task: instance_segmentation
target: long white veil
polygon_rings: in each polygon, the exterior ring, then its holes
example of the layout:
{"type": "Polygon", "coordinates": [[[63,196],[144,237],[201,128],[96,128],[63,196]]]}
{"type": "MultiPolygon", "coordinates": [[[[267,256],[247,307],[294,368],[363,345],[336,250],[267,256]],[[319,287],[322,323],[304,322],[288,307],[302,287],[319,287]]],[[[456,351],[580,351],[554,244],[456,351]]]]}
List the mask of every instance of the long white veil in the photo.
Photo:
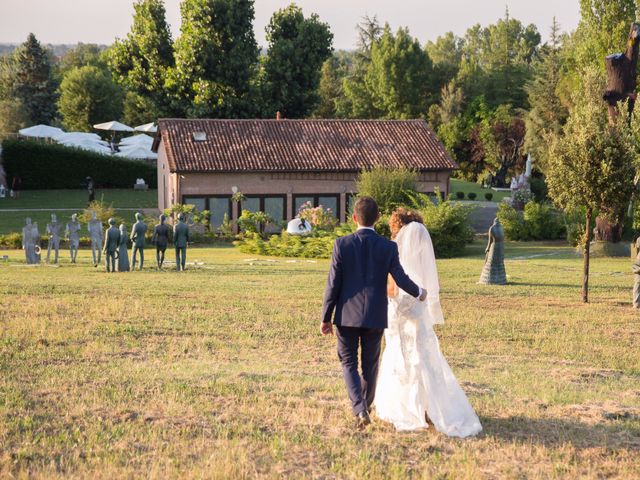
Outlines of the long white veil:
{"type": "Polygon", "coordinates": [[[437,269],[432,241],[427,229],[422,223],[412,222],[402,227],[397,236],[396,241],[399,249],[400,261],[405,271],[414,282],[427,291],[426,308],[422,310],[425,316],[424,320],[429,324],[444,324],[444,318],[441,306],[439,293],[440,289],[437,269]]]}

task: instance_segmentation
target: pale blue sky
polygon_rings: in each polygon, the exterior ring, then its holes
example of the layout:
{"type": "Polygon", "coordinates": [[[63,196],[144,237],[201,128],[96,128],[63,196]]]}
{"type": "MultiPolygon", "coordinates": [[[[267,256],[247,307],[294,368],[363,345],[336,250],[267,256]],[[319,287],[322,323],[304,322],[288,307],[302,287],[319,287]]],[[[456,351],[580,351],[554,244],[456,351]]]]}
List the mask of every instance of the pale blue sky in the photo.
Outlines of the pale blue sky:
{"type": "MultiPolygon", "coordinates": [[[[507,4],[512,16],[526,23],[535,23],[545,38],[554,15],[565,31],[575,30],[579,16],[578,0],[297,0],[297,4],[307,13],[317,12],[321,19],[330,24],[334,35],[334,46],[338,49],[353,47],[356,39],[355,26],[364,14],[377,15],[380,20],[389,22],[394,29],[400,26],[408,26],[412,34],[422,42],[434,39],[448,30],[462,35],[467,28],[476,23],[485,25],[504,15],[507,4]]],[[[22,42],[31,30],[43,43],[73,43],[77,42],[111,44],[116,37],[123,37],[129,30],[132,12],[132,0],[0,0],[0,42],[22,42]]],[[[264,28],[273,12],[289,4],[287,0],[255,0],[256,16],[254,26],[258,43],[264,45],[264,28]]],[[[175,37],[179,32],[179,0],[165,0],[168,21],[175,37]]]]}

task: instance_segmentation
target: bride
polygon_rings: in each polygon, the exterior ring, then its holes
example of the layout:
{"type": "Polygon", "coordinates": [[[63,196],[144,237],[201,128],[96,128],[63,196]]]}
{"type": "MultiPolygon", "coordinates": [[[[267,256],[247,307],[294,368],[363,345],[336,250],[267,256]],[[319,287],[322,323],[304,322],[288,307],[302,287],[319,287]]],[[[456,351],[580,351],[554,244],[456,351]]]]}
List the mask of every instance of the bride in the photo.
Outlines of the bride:
{"type": "Polygon", "coordinates": [[[383,420],[391,422],[399,430],[413,430],[427,427],[431,422],[438,431],[448,436],[465,437],[479,433],[482,429],[480,422],[440,350],[439,343],[433,328],[433,324],[443,324],[444,320],[439,299],[439,284],[432,242],[419,214],[400,208],[393,213],[390,222],[391,232],[398,246],[401,264],[407,274],[420,285],[427,288],[427,302],[419,302],[409,295],[398,289],[391,279],[389,286],[389,324],[385,334],[386,347],[382,356],[375,399],[376,415],[383,420]]]}

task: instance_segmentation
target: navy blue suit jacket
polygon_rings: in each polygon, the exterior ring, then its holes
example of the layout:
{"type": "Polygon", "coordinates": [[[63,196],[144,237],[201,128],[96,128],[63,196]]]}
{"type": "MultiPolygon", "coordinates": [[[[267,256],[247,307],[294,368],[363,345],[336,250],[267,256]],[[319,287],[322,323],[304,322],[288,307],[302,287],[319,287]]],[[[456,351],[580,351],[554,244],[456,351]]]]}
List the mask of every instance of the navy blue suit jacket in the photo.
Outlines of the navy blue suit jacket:
{"type": "Polygon", "coordinates": [[[420,289],[406,274],[400,264],[397,245],[369,229],[360,229],[356,233],[337,239],[334,245],[324,298],[323,311],[323,322],[330,322],[335,309],[334,323],[338,326],[383,329],[387,327],[387,277],[390,273],[398,287],[415,297],[419,297],[420,289]]]}

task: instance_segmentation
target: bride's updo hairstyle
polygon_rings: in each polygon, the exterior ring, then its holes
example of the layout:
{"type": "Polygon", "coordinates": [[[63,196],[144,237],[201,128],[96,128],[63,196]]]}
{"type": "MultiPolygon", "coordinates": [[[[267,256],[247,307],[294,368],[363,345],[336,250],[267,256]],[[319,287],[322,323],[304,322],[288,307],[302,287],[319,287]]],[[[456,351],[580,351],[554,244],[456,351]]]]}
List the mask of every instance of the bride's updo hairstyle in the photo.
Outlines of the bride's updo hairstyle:
{"type": "Polygon", "coordinates": [[[395,238],[402,227],[412,222],[417,222],[423,224],[423,218],[418,212],[399,207],[392,214],[389,220],[389,225],[391,233],[392,238],[395,238]]]}

